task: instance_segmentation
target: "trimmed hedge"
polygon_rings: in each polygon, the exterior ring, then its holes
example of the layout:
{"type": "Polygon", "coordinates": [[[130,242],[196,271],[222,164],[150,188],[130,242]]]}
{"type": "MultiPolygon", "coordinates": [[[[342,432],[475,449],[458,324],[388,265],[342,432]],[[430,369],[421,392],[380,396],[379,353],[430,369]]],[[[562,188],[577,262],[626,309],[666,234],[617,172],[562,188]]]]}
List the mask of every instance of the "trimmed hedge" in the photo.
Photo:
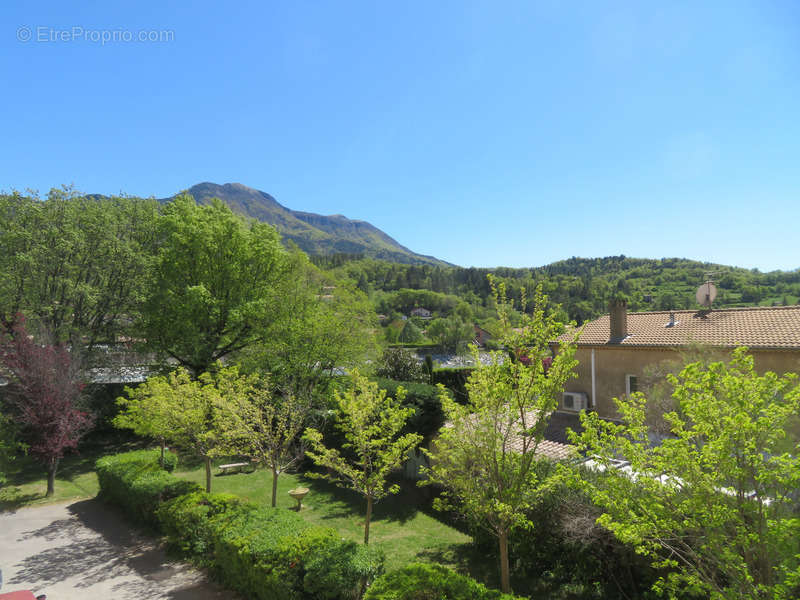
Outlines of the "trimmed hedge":
{"type": "Polygon", "coordinates": [[[350,599],[357,599],[362,597],[368,585],[383,573],[383,566],[385,558],[383,551],[379,549],[351,541],[339,540],[315,551],[307,560],[304,582],[305,591],[317,600],[350,599]]]}
{"type": "Polygon", "coordinates": [[[459,574],[441,565],[416,563],[384,575],[375,581],[364,596],[364,600],[518,600],[517,597],[487,588],[470,577],[459,574]]]}
{"type": "MultiPolygon", "coordinates": [[[[96,467],[100,488],[100,497],[121,507],[132,520],[145,525],[154,526],[158,524],[155,515],[155,510],[163,501],[199,490],[199,486],[195,483],[179,479],[161,468],[159,462],[160,450],[140,450],[101,458],[96,461],[96,467]]],[[[174,466],[171,453],[168,465],[174,466]]]]}
{"type": "Polygon", "coordinates": [[[159,451],[138,451],[102,458],[96,462],[102,497],[121,506],[137,521],[156,526],[166,535],[168,543],[208,568],[227,585],[248,597],[263,600],[299,600],[309,598],[324,600],[358,600],[372,580],[383,572],[383,553],[341,539],[333,528],[311,525],[299,515],[286,509],[256,506],[229,494],[209,494],[201,491],[198,485],[178,479],[158,466],[159,451]]]}

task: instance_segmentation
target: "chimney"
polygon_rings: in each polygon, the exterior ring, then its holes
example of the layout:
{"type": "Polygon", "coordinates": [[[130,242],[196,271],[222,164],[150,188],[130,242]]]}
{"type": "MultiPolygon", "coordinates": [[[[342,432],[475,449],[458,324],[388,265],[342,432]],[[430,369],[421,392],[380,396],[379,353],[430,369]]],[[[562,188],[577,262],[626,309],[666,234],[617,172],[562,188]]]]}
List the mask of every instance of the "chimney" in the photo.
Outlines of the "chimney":
{"type": "Polygon", "coordinates": [[[609,305],[610,317],[610,343],[617,343],[623,340],[628,335],[627,330],[627,304],[626,300],[616,299],[611,301],[609,305]]]}

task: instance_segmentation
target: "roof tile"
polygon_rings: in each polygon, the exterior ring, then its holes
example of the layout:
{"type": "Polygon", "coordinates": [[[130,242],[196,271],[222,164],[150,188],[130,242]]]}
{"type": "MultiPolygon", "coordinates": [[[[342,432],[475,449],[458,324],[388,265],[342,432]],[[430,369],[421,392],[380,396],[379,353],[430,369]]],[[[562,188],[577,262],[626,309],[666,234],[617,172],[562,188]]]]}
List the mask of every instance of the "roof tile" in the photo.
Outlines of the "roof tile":
{"type": "MultiPolygon", "coordinates": [[[[578,341],[579,346],[609,345],[626,347],[649,346],[659,347],[670,346],[682,346],[697,343],[720,347],[746,346],[756,349],[781,349],[800,350],[800,305],[777,307],[759,307],[696,311],[692,310],[627,313],[627,337],[618,342],[610,343],[610,316],[605,315],[584,325],[578,341]],[[675,316],[675,325],[667,327],[672,312],[675,316]]],[[[566,333],[557,340],[565,341],[571,337],[566,333]]]]}

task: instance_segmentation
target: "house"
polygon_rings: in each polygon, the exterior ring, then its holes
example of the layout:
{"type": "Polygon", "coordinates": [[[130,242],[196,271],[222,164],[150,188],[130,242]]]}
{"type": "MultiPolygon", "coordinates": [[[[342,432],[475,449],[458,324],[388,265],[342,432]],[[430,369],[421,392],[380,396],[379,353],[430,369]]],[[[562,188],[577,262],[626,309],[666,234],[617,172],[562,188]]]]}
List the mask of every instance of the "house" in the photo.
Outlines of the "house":
{"type": "Polygon", "coordinates": [[[485,347],[486,343],[493,339],[494,337],[490,332],[474,324],[474,334],[475,336],[473,341],[476,345],[480,347],[485,347]]]}
{"type": "Polygon", "coordinates": [[[418,317],[424,319],[429,319],[432,317],[432,313],[424,308],[419,307],[413,309],[410,313],[412,317],[418,317]]]}
{"type": "MultiPolygon", "coordinates": [[[[619,301],[611,304],[610,313],[584,325],[580,331],[577,343],[578,377],[567,382],[560,409],[575,412],[586,407],[594,410],[602,417],[612,419],[618,417],[613,399],[622,397],[636,391],[649,367],[680,358],[679,352],[698,345],[714,348],[726,354],[738,346],[748,346],[758,372],[772,371],[777,373],[800,372],[800,306],[759,307],[710,310],[689,310],[628,313],[626,303],[619,301]]],[[[568,333],[554,343],[569,339],[568,333]]]]}

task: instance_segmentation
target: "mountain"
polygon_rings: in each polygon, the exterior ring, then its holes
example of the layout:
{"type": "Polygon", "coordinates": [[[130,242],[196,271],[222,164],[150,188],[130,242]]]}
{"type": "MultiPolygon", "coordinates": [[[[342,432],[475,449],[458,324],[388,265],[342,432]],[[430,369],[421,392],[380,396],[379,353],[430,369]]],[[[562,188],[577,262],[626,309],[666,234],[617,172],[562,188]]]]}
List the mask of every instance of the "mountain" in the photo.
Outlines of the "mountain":
{"type": "MultiPolygon", "coordinates": [[[[320,255],[341,253],[346,254],[359,254],[367,257],[405,264],[421,264],[437,266],[452,266],[432,256],[421,255],[413,252],[368,222],[350,219],[342,215],[323,215],[292,210],[280,204],[270,194],[236,183],[218,184],[205,182],[193,186],[187,190],[198,203],[208,203],[213,198],[219,198],[235,212],[247,217],[271,224],[280,232],[285,239],[291,240],[307,253],[320,255]]],[[[166,198],[159,201],[166,202],[172,198],[166,198]]]]}

